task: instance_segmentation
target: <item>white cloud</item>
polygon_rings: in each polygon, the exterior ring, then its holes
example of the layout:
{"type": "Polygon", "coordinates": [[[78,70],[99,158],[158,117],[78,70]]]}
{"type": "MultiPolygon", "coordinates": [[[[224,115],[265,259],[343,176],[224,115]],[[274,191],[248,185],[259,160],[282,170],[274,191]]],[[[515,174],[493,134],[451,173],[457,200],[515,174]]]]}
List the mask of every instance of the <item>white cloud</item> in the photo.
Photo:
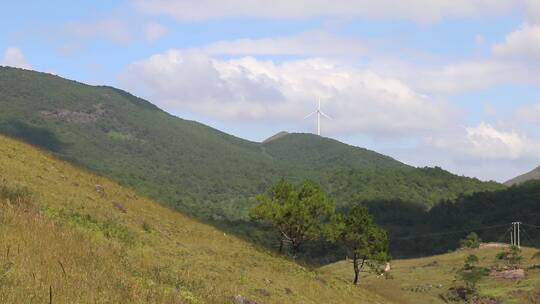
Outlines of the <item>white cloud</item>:
{"type": "Polygon", "coordinates": [[[195,51],[171,50],[130,65],[121,76],[121,82],[130,89],[148,98],[169,111],[190,111],[223,119],[238,120],[255,120],[266,119],[276,121],[301,122],[302,117],[314,108],[316,96],[321,96],[326,112],[335,119],[327,124],[326,131],[335,134],[342,134],[359,131],[374,134],[394,135],[419,132],[442,128],[451,119],[452,109],[444,103],[436,101],[413,90],[404,83],[396,79],[383,77],[373,71],[347,66],[325,59],[315,59],[295,60],[278,63],[271,61],[263,61],[250,57],[228,60],[213,59],[195,51]]]}
{"type": "Polygon", "coordinates": [[[144,12],[154,14],[165,14],[170,15],[180,20],[201,20],[218,18],[239,17],[288,18],[298,18],[320,16],[358,17],[369,18],[401,18],[410,19],[422,22],[430,22],[439,20],[446,17],[462,17],[491,15],[505,12],[519,4],[522,0],[410,0],[403,1],[387,0],[330,0],[275,0],[270,3],[264,0],[231,0],[227,1],[211,0],[138,0],[134,2],[138,9],[144,12]]]}
{"type": "Polygon", "coordinates": [[[150,22],[145,25],[144,30],[144,35],[147,41],[153,42],[154,41],[158,40],[162,37],[167,33],[167,28],[160,24],[158,23],[150,22]]]}
{"type": "Polygon", "coordinates": [[[438,148],[452,151],[460,155],[466,155],[475,159],[488,160],[515,160],[527,158],[530,159],[540,159],[540,142],[529,137],[525,134],[516,130],[505,131],[499,130],[488,123],[482,122],[476,127],[466,127],[463,134],[459,133],[450,135],[447,134],[438,138],[431,138],[427,140],[429,144],[438,148]]]}
{"type": "Polygon", "coordinates": [[[540,1],[536,0],[525,0],[525,11],[529,22],[534,23],[540,23],[540,1]]]}
{"type": "Polygon", "coordinates": [[[320,31],[313,31],[290,36],[260,39],[241,39],[230,41],[217,41],[201,49],[210,54],[245,55],[317,55],[321,56],[336,55],[359,55],[364,54],[367,50],[366,43],[357,38],[341,37],[328,32],[320,31]]]}
{"type": "Polygon", "coordinates": [[[32,67],[27,61],[23,53],[19,48],[14,47],[10,47],[5,50],[2,61],[2,65],[3,65],[20,68],[28,69],[32,69],[32,67]]]}
{"type": "Polygon", "coordinates": [[[89,38],[102,38],[118,43],[125,43],[130,42],[133,38],[132,30],[129,24],[117,18],[106,18],[88,21],[66,23],[61,29],[64,33],[80,38],[88,39],[89,38]]]}
{"type": "Polygon", "coordinates": [[[417,91],[445,96],[456,93],[487,89],[500,84],[522,84],[531,85],[540,84],[540,68],[531,68],[534,66],[538,66],[540,63],[533,60],[527,60],[521,61],[492,58],[488,58],[435,65],[415,65],[403,61],[381,60],[372,62],[368,65],[384,75],[401,79],[406,82],[417,91]]]}
{"type": "Polygon", "coordinates": [[[505,62],[501,62],[492,60],[479,60],[477,61],[468,61],[448,64],[441,67],[411,69],[409,76],[419,89],[431,92],[448,93],[452,93],[485,88],[497,84],[509,81],[510,82],[525,80],[523,76],[525,72],[522,67],[505,62]]]}
{"type": "Polygon", "coordinates": [[[515,57],[527,60],[533,58],[540,59],[540,25],[530,25],[526,24],[519,29],[507,35],[505,41],[496,45],[492,49],[493,53],[498,56],[502,56],[515,57]]]}

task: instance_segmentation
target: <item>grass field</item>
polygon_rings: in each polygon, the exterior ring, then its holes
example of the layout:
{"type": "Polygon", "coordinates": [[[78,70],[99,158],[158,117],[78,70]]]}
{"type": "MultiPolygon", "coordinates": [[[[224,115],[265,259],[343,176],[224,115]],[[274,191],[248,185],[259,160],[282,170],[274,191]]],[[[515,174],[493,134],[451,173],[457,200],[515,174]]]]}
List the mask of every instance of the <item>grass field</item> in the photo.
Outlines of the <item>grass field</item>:
{"type": "MultiPolygon", "coordinates": [[[[438,295],[445,293],[449,288],[461,284],[455,280],[457,271],[463,264],[466,257],[470,254],[476,254],[480,260],[479,266],[488,267],[502,263],[496,259],[496,254],[502,250],[498,248],[484,248],[482,249],[459,250],[452,253],[424,258],[393,261],[390,273],[393,279],[384,279],[365,273],[361,279],[361,283],[366,288],[396,303],[413,304],[445,303],[438,295]]],[[[522,280],[509,280],[485,277],[481,280],[478,287],[480,295],[494,297],[505,303],[523,304],[528,303],[540,303],[540,269],[527,270],[526,278],[522,280]]],[[[327,275],[346,281],[350,281],[352,277],[352,267],[349,262],[344,261],[322,267],[321,271],[327,275]]],[[[535,260],[531,259],[532,255],[540,250],[528,248],[523,248],[523,259],[521,267],[527,268],[540,263],[540,259],[535,260]]]]}
{"type": "Polygon", "coordinates": [[[164,207],[106,179],[59,160],[26,144],[0,136],[0,303],[230,303],[233,296],[240,295],[261,303],[391,303],[382,297],[337,279],[326,278],[317,271],[308,269],[164,207]]]}

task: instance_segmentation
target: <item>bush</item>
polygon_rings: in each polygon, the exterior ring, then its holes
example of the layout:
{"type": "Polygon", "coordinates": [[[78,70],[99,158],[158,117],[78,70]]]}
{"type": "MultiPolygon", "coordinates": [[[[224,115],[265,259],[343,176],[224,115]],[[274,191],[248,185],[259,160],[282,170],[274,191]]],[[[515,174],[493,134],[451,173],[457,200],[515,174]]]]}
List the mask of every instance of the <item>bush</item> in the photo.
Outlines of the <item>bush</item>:
{"type": "Polygon", "coordinates": [[[479,262],[479,258],[475,255],[472,255],[472,254],[468,256],[465,261],[464,268],[465,269],[470,270],[468,269],[473,269],[478,263],[479,262]]]}
{"type": "Polygon", "coordinates": [[[478,235],[474,232],[471,232],[471,233],[467,235],[465,239],[460,240],[460,244],[462,248],[479,248],[480,246],[481,240],[478,235]]]}
{"type": "Polygon", "coordinates": [[[523,258],[521,255],[521,250],[519,247],[515,246],[511,246],[509,249],[498,253],[495,257],[499,260],[504,260],[510,266],[518,266],[521,262],[523,258]]]}
{"type": "Polygon", "coordinates": [[[474,291],[478,282],[490,271],[485,268],[477,266],[479,260],[476,255],[469,255],[465,260],[463,267],[458,271],[458,275],[461,280],[465,283],[467,289],[474,291]]]}

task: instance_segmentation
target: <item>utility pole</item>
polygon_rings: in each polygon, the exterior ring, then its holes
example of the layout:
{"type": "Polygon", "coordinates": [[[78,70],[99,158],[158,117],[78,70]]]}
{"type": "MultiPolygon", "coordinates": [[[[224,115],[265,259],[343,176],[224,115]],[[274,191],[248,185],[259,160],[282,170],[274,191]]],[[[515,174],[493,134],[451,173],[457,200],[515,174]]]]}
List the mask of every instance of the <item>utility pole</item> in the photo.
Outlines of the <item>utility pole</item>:
{"type": "Polygon", "coordinates": [[[514,225],[512,222],[512,228],[510,232],[510,246],[514,246],[514,237],[513,239],[514,233],[514,225]]]}
{"type": "Polygon", "coordinates": [[[512,222],[512,228],[510,240],[511,240],[511,246],[517,246],[519,249],[520,247],[520,228],[521,222],[512,222]]]}
{"type": "Polygon", "coordinates": [[[517,227],[517,247],[520,248],[520,228],[521,222],[518,222],[516,223],[517,227]]]}

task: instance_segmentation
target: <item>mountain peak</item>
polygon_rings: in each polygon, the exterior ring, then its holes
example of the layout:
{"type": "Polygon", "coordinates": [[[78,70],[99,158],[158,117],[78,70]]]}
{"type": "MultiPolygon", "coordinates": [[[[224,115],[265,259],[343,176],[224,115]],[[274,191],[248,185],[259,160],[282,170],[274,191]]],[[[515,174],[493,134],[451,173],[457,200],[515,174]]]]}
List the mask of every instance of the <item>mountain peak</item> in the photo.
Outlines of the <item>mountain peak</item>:
{"type": "Polygon", "coordinates": [[[278,139],[288,135],[289,133],[285,131],[281,131],[277,133],[268,138],[262,142],[263,144],[268,143],[270,142],[278,139]]]}
{"type": "Polygon", "coordinates": [[[540,179],[540,166],[539,166],[527,173],[518,176],[505,182],[504,184],[510,186],[520,184],[530,180],[535,180],[540,179]]]}

